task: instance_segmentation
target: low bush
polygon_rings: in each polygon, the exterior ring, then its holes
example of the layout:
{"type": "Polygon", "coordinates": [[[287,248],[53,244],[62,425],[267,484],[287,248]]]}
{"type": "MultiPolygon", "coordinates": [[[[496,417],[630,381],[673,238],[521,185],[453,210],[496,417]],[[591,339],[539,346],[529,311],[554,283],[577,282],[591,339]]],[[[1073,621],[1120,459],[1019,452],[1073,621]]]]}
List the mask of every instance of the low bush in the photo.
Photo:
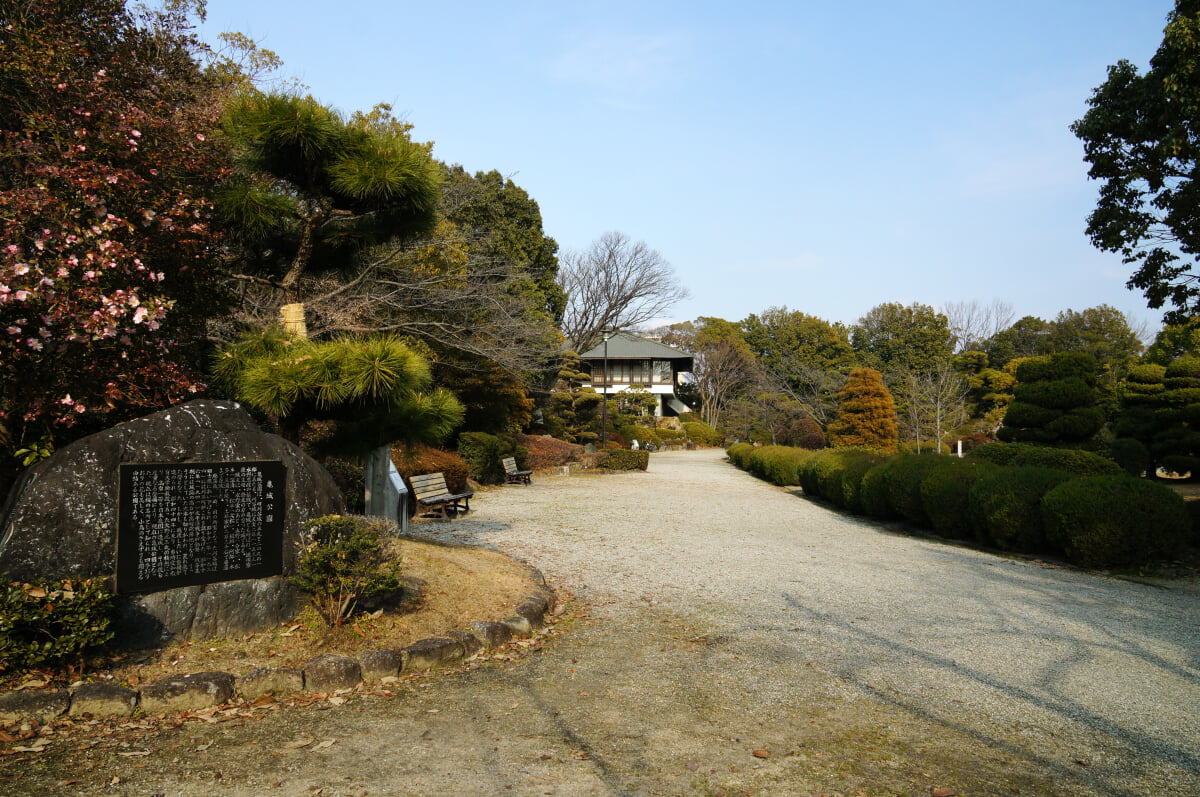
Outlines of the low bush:
{"type": "Polygon", "coordinates": [[[523,469],[538,470],[562,466],[578,458],[583,452],[583,446],[543,435],[517,435],[517,444],[526,450],[526,463],[523,469]]]}
{"type": "Polygon", "coordinates": [[[900,457],[891,456],[867,470],[861,480],[858,501],[866,515],[879,520],[891,520],[899,517],[898,512],[893,508],[890,498],[891,471],[900,457]]]}
{"type": "Polygon", "coordinates": [[[385,521],[357,516],[330,515],[311,520],[306,524],[302,546],[292,582],[308,593],[313,606],[328,626],[339,626],[352,615],[359,602],[399,588],[400,563],[388,557],[382,535],[393,528],[385,521]]]}
{"type": "Polygon", "coordinates": [[[1053,547],[1047,537],[1042,510],[1042,499],[1047,493],[1073,476],[1060,470],[1028,466],[1001,468],[979,479],[970,489],[968,508],[979,541],[1005,550],[1031,552],[1050,551],[1053,547]]]}
{"type": "Polygon", "coordinates": [[[47,665],[81,662],[85,653],[100,649],[113,638],[110,623],[113,598],[104,579],[75,580],[77,579],[27,582],[13,582],[0,585],[0,670],[11,673],[47,665]]]}
{"type": "Polygon", "coordinates": [[[887,491],[888,500],[894,512],[909,523],[924,528],[930,528],[930,519],[922,504],[921,495],[921,483],[932,470],[946,461],[944,457],[936,455],[899,455],[892,460],[888,476],[887,491]]]}
{"type": "Polygon", "coordinates": [[[709,425],[699,421],[690,421],[682,424],[689,440],[702,446],[718,447],[724,445],[724,435],[709,425]]]}
{"type": "Polygon", "coordinates": [[[1121,475],[1088,477],[1064,482],[1047,493],[1041,502],[1048,537],[1059,544],[1070,561],[1085,567],[1115,566],[1120,567],[1137,566],[1178,555],[1190,533],[1190,518],[1182,497],[1163,484],[1121,475]]]}
{"type": "Polygon", "coordinates": [[[401,476],[407,480],[416,475],[440,472],[444,474],[448,488],[453,494],[467,491],[469,473],[466,461],[457,453],[426,446],[405,447],[393,446],[392,453],[392,460],[401,476]]]}
{"type": "Polygon", "coordinates": [[[1027,466],[1049,468],[1065,471],[1077,476],[1122,475],[1123,471],[1116,462],[1093,452],[1071,449],[1052,448],[1039,446],[1027,446],[1020,451],[1010,461],[1010,466],[1027,466]]]}
{"type": "Polygon", "coordinates": [[[871,469],[887,460],[890,456],[879,452],[867,451],[861,451],[858,455],[848,459],[841,470],[841,489],[845,508],[856,513],[866,513],[863,501],[863,490],[862,486],[865,476],[871,469]]]}
{"type": "Polygon", "coordinates": [[[755,448],[751,443],[738,442],[731,445],[727,448],[727,454],[732,464],[743,470],[748,470],[748,466],[750,455],[754,452],[755,448]]]}
{"type": "Polygon", "coordinates": [[[602,469],[626,471],[638,470],[647,471],[649,460],[649,452],[642,450],[612,450],[598,460],[598,467],[602,469]]]}
{"type": "Polygon", "coordinates": [[[1135,477],[1139,477],[1146,473],[1150,473],[1153,466],[1150,453],[1142,442],[1134,438],[1125,437],[1113,439],[1108,446],[1108,457],[1113,461],[1128,475],[1135,477]]]}
{"type": "Polygon", "coordinates": [[[799,469],[812,453],[802,449],[784,446],[761,446],[753,448],[748,459],[747,470],[759,477],[780,486],[794,485],[799,483],[799,469]]]}
{"type": "Polygon", "coordinates": [[[629,426],[622,428],[621,433],[631,444],[635,439],[638,443],[640,448],[645,449],[652,445],[656,450],[662,447],[662,439],[656,430],[640,426],[629,426]]]}
{"type": "Polygon", "coordinates": [[[968,459],[984,461],[1003,466],[1011,464],[1012,459],[1023,451],[1035,447],[1027,443],[1015,443],[991,442],[979,446],[970,450],[966,455],[968,459]]]}
{"type": "MultiPolygon", "coordinates": [[[[806,494],[826,500],[841,508],[850,509],[857,494],[858,486],[861,481],[861,474],[853,480],[851,492],[847,494],[845,476],[852,464],[869,462],[873,464],[881,458],[876,452],[855,448],[838,448],[812,451],[799,469],[800,483],[806,494]]],[[[868,467],[864,466],[858,469],[861,473],[865,473],[868,467]]]]}
{"type": "Polygon", "coordinates": [[[506,444],[497,436],[481,432],[463,432],[458,439],[458,454],[466,461],[469,477],[481,484],[493,484],[502,483],[505,479],[505,470],[502,463],[503,458],[513,453],[512,446],[506,444]]]}
{"type": "Polygon", "coordinates": [[[921,503],[935,532],[943,537],[964,540],[974,539],[975,534],[969,507],[969,493],[972,486],[983,477],[994,472],[1001,467],[988,462],[949,458],[932,469],[921,483],[921,503]]]}

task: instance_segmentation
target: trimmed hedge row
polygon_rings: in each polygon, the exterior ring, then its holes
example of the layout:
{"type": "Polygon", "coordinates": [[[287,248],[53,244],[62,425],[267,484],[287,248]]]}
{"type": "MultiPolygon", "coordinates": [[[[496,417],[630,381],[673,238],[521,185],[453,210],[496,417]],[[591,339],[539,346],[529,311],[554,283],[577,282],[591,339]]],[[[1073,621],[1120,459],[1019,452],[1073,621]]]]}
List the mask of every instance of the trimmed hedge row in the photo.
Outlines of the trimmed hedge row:
{"type": "Polygon", "coordinates": [[[885,455],[853,448],[816,451],[785,447],[736,444],[728,449],[731,462],[754,475],[780,485],[800,484],[808,495],[879,520],[900,520],[947,538],[973,541],[1011,551],[1058,554],[1084,567],[1137,566],[1177,555],[1190,538],[1200,541],[1191,518],[1200,519],[1200,502],[1189,508],[1178,494],[1162,484],[1130,477],[1114,462],[1091,452],[1044,448],[1026,444],[988,444],[962,459],[939,455],[885,455]]]}
{"type": "Polygon", "coordinates": [[[630,471],[635,470],[647,470],[649,462],[649,452],[645,450],[610,450],[598,459],[598,467],[607,470],[630,471]]]}

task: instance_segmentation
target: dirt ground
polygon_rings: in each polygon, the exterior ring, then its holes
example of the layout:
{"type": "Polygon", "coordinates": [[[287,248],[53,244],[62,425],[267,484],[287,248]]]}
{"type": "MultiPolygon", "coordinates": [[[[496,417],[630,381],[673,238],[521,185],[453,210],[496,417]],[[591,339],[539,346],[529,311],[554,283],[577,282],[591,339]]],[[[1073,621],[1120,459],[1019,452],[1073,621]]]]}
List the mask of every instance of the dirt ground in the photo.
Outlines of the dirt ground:
{"type": "MultiPolygon", "coordinates": [[[[329,629],[309,606],[291,623],[236,639],[201,640],[178,643],[160,649],[132,651],[109,659],[92,661],[81,677],[86,680],[103,680],[134,687],[186,672],[221,671],[243,675],[260,666],[300,668],[309,658],[322,653],[354,654],[360,651],[383,648],[401,648],[418,640],[465,628],[473,620],[497,620],[511,615],[514,609],[535,587],[529,568],[502,555],[485,549],[460,547],[402,538],[392,542],[392,553],[402,561],[403,596],[399,604],[369,613],[362,613],[340,628],[329,629]]],[[[73,671],[40,671],[1,681],[4,686],[64,686],[81,675],[73,671]]]]}

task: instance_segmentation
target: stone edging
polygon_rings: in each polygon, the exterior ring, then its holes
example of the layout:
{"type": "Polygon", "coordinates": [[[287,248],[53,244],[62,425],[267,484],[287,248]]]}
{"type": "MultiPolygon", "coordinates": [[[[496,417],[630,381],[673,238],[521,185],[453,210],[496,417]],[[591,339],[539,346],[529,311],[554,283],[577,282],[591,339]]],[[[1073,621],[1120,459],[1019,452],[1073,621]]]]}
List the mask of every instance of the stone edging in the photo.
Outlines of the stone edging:
{"type": "Polygon", "coordinates": [[[260,667],[240,677],[228,672],[207,672],[176,675],[136,689],[105,682],[89,682],[72,689],[13,691],[0,695],[0,723],[35,721],[43,725],[65,715],[75,717],[86,714],[94,718],[129,718],[138,710],[151,715],[197,710],[219,706],[239,696],[250,701],[268,695],[303,691],[325,693],[353,689],[361,682],[385,682],[407,672],[424,671],[463,660],[482,650],[500,647],[515,637],[528,637],[545,625],[545,616],[555,608],[556,597],[539,570],[522,562],[528,568],[537,588],[516,607],[513,615],[498,622],[473,621],[468,629],[419,640],[401,649],[381,649],[365,651],[357,656],[319,654],[299,668],[260,667]]]}

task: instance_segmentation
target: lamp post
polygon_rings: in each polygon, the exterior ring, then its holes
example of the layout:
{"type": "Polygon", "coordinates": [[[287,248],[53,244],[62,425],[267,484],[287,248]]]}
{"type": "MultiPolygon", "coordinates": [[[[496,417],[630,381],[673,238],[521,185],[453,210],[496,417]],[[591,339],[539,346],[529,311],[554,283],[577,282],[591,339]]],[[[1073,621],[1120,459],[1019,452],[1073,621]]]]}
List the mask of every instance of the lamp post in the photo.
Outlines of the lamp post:
{"type": "Polygon", "coordinates": [[[601,451],[607,451],[607,399],[610,376],[608,364],[608,342],[613,334],[613,330],[605,328],[601,330],[604,343],[604,363],[603,367],[604,373],[602,410],[602,420],[601,451]]]}

